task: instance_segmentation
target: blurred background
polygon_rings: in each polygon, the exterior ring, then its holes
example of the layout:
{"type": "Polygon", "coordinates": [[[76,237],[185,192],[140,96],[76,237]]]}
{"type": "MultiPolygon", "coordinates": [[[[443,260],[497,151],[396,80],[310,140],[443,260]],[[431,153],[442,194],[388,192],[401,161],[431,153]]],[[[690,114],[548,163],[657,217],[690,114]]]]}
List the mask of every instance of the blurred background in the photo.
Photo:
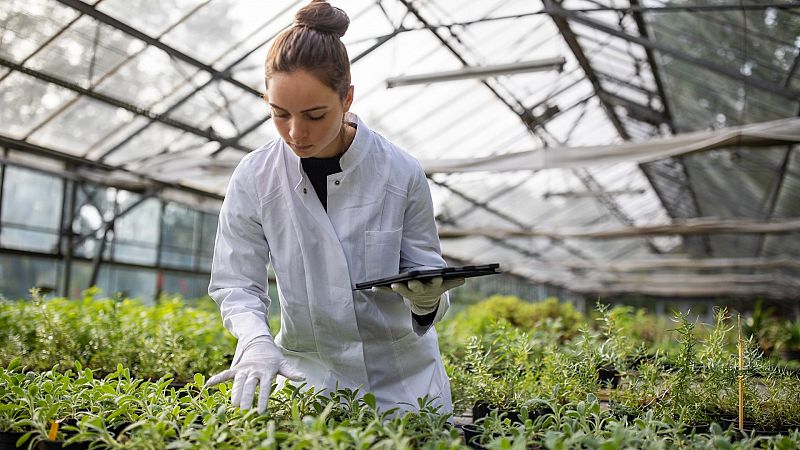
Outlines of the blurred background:
{"type": "MultiPolygon", "coordinates": [[[[555,296],[586,312],[598,300],[646,306],[657,312],[692,308],[710,318],[711,305],[726,304],[750,310],[757,300],[797,316],[800,287],[800,161],[796,147],[800,137],[800,4],[787,1],[704,1],[608,0],[596,1],[353,0],[336,2],[352,19],[344,39],[352,62],[355,102],[352,108],[367,124],[420,159],[430,179],[444,254],[452,265],[500,263],[505,274],[470,281],[455,294],[466,302],[501,293],[532,300],[555,296]]],[[[198,299],[206,293],[218,211],[231,170],[246,153],[277,137],[264,101],[263,61],[270,43],[305,2],[238,0],[0,0],[0,294],[7,299],[27,298],[31,286],[50,296],[78,297],[89,287],[151,303],[163,293],[198,299]]]]}

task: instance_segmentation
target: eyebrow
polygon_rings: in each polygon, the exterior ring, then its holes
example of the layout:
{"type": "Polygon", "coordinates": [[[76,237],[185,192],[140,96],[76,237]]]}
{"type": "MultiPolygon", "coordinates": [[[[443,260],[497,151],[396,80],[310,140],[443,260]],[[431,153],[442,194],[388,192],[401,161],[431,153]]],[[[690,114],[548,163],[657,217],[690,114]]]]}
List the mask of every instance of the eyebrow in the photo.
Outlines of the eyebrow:
{"type": "MultiPolygon", "coordinates": [[[[318,106],[307,109],[300,111],[302,113],[306,113],[328,108],[328,106],[318,106]]],[[[271,103],[269,103],[271,106],[275,108],[283,111],[287,111],[287,110],[275,104],[271,103]]]]}

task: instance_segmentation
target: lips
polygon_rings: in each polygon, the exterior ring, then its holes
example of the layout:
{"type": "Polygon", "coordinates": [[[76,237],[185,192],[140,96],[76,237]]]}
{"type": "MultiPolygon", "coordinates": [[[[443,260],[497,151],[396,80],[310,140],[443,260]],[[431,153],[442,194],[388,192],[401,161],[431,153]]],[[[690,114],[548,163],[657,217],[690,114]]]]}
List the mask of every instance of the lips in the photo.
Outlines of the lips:
{"type": "Polygon", "coordinates": [[[305,151],[310,149],[314,146],[309,144],[305,145],[295,144],[290,145],[296,150],[299,151],[305,151]]]}

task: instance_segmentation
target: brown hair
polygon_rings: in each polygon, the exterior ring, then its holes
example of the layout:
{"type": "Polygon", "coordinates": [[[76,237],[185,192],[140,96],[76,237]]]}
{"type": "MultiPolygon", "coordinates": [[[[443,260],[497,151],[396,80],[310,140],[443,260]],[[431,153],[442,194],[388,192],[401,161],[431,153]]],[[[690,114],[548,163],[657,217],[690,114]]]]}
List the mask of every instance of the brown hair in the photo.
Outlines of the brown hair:
{"type": "Polygon", "coordinates": [[[292,72],[296,70],[305,70],[317,77],[321,82],[339,94],[341,100],[346,97],[351,81],[349,58],[345,47],[340,38],[346,33],[350,20],[344,11],[327,3],[323,0],[313,0],[309,4],[299,10],[295,15],[293,25],[281,33],[276,39],[268,53],[265,65],[265,82],[267,87],[272,74],[279,72],[292,72]]]}

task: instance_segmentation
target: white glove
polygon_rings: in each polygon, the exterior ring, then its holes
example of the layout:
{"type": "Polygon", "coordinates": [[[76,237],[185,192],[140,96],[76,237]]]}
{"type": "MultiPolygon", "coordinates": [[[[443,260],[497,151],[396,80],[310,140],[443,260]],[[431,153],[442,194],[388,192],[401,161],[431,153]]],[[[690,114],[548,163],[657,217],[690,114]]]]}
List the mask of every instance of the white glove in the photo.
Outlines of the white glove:
{"type": "MultiPolygon", "coordinates": [[[[444,281],[442,277],[436,277],[431,279],[429,283],[424,283],[418,280],[411,280],[406,283],[402,282],[391,284],[391,291],[401,295],[411,303],[411,309],[414,314],[419,315],[424,315],[432,313],[437,309],[441,295],[445,292],[449,290],[465,283],[465,278],[457,278],[444,281]]],[[[388,290],[387,288],[379,288],[381,289],[388,290]]]]}
{"type": "Polygon", "coordinates": [[[245,410],[251,408],[256,388],[260,384],[258,403],[258,413],[266,412],[267,403],[271,392],[272,384],[278,373],[293,381],[302,381],[306,378],[303,373],[291,366],[270,336],[262,336],[255,339],[243,350],[241,359],[230,368],[210,378],[205,386],[209,387],[231,379],[234,379],[231,397],[231,404],[245,410]]]}

